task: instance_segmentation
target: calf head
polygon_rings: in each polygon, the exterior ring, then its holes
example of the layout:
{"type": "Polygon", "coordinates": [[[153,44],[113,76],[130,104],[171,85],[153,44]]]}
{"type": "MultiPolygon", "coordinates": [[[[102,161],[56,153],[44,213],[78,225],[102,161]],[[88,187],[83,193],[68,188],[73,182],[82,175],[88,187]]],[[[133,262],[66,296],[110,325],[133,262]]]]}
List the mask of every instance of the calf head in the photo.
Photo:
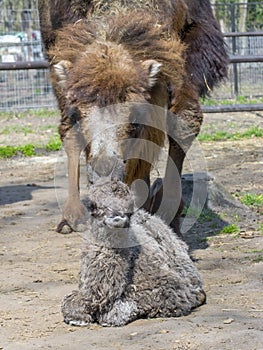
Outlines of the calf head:
{"type": "Polygon", "coordinates": [[[89,224],[91,236],[95,241],[95,242],[115,248],[121,248],[126,247],[131,244],[130,241],[131,237],[130,220],[134,210],[134,197],[128,186],[119,180],[110,180],[108,176],[107,178],[101,178],[89,187],[88,197],[84,202],[90,214],[89,224]]]}

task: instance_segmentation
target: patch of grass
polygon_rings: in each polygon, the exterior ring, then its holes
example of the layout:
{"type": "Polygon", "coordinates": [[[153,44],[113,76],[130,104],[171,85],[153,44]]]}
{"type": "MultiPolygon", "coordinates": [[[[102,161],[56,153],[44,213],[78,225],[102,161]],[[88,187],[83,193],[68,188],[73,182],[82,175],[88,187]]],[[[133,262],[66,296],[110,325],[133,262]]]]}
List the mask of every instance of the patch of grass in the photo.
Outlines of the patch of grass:
{"type": "Polygon", "coordinates": [[[263,129],[258,126],[252,126],[252,127],[242,133],[240,133],[240,138],[246,138],[259,137],[263,137],[263,129]]]}
{"type": "Polygon", "coordinates": [[[0,146],[0,158],[9,158],[16,155],[17,153],[17,147],[11,146],[0,146]]]}
{"type": "Polygon", "coordinates": [[[208,240],[208,238],[206,237],[198,237],[197,240],[199,243],[206,243],[208,240]]]}
{"type": "Polygon", "coordinates": [[[210,227],[212,228],[210,229],[217,229],[219,225],[217,224],[219,223],[215,222],[213,223],[212,223],[210,227]]]}
{"type": "Polygon", "coordinates": [[[263,236],[263,223],[260,223],[259,226],[259,230],[263,236]]]}
{"type": "Polygon", "coordinates": [[[26,126],[21,126],[15,125],[17,126],[8,126],[3,129],[0,133],[0,135],[8,135],[12,133],[21,133],[25,135],[30,134],[34,132],[33,129],[26,126]]]}
{"type": "Polygon", "coordinates": [[[229,139],[231,134],[228,133],[224,131],[218,131],[210,134],[204,133],[200,133],[197,138],[199,141],[204,142],[220,141],[229,139]]]}
{"type": "Polygon", "coordinates": [[[261,255],[260,255],[252,259],[252,262],[257,263],[263,262],[263,254],[261,255]]]}
{"type": "Polygon", "coordinates": [[[257,207],[263,206],[263,195],[261,194],[254,194],[246,193],[248,194],[241,195],[240,200],[242,203],[250,207],[258,206],[257,207]]]}
{"type": "Polygon", "coordinates": [[[57,135],[57,137],[49,141],[47,145],[45,147],[46,150],[49,151],[57,151],[61,149],[62,143],[59,137],[57,135]]]}
{"type": "Polygon", "coordinates": [[[250,250],[245,252],[248,253],[263,253],[263,249],[260,250],[254,249],[250,250]]]}
{"type": "Polygon", "coordinates": [[[35,117],[43,118],[52,117],[56,117],[60,114],[58,110],[43,108],[43,109],[30,110],[22,111],[0,112],[0,120],[3,119],[10,119],[15,118],[22,119],[30,116],[35,117]]]}
{"type": "Polygon", "coordinates": [[[238,214],[233,214],[233,218],[235,222],[239,222],[240,220],[240,218],[238,214]]]}
{"type": "Polygon", "coordinates": [[[240,231],[239,225],[238,227],[236,224],[231,224],[227,226],[222,229],[219,233],[222,234],[228,234],[239,233],[240,231]]]}
{"type": "Polygon", "coordinates": [[[200,103],[205,106],[224,105],[244,104],[250,104],[261,103],[263,102],[263,98],[251,99],[241,95],[234,99],[218,99],[208,98],[202,99],[201,98],[200,103]]]}
{"type": "Polygon", "coordinates": [[[0,159],[13,157],[22,154],[23,156],[27,156],[27,157],[36,155],[36,150],[39,148],[43,148],[47,151],[51,152],[52,151],[57,151],[61,149],[61,145],[62,145],[60,140],[57,136],[57,138],[52,139],[45,145],[44,146],[29,144],[21,146],[0,146],[0,159]]]}
{"type": "Polygon", "coordinates": [[[194,218],[198,218],[201,214],[201,213],[200,209],[192,207],[185,206],[182,213],[182,216],[185,217],[186,215],[191,217],[194,218]]]}
{"type": "Polygon", "coordinates": [[[219,131],[208,134],[209,133],[200,133],[197,138],[199,141],[204,142],[222,141],[231,140],[238,140],[251,138],[258,137],[263,137],[263,129],[258,126],[252,126],[252,127],[243,132],[239,132],[229,133],[225,131],[219,131]]]}
{"type": "MultiPolygon", "coordinates": [[[[214,212],[209,209],[204,209],[202,210],[198,208],[192,207],[184,207],[184,209],[182,215],[183,217],[188,216],[192,218],[196,218],[200,224],[207,222],[211,222],[214,219],[218,217],[217,214],[213,213],[214,212]]],[[[211,223],[211,228],[217,228],[219,224],[215,223],[211,223]]]]}
{"type": "Polygon", "coordinates": [[[211,211],[212,210],[206,209],[202,211],[200,216],[198,220],[200,222],[198,223],[210,222],[218,216],[211,211]]]}
{"type": "Polygon", "coordinates": [[[30,144],[26,144],[28,145],[20,146],[0,146],[0,158],[10,158],[10,157],[18,155],[20,153],[24,156],[31,156],[35,155],[35,146],[30,144]]]}
{"type": "Polygon", "coordinates": [[[34,145],[28,144],[23,146],[17,147],[17,151],[19,152],[20,151],[25,156],[31,156],[35,155],[35,149],[34,145]]]}

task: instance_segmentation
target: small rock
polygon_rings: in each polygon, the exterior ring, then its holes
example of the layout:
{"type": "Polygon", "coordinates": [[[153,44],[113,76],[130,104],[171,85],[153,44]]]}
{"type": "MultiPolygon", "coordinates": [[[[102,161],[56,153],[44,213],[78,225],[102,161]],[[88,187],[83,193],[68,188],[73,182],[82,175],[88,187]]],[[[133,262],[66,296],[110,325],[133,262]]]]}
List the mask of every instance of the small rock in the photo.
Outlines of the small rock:
{"type": "Polygon", "coordinates": [[[134,333],[130,333],[130,337],[133,337],[137,335],[139,333],[137,332],[132,332],[134,333]]]}
{"type": "Polygon", "coordinates": [[[235,319],[229,318],[223,321],[225,322],[222,323],[226,324],[230,324],[235,321],[233,320],[235,319]]]}
{"type": "Polygon", "coordinates": [[[62,234],[68,234],[72,232],[72,230],[68,225],[64,225],[60,232],[62,234]]]}
{"type": "Polygon", "coordinates": [[[253,239],[256,235],[254,231],[248,231],[244,232],[240,232],[239,236],[242,238],[247,239],[253,239]]]}

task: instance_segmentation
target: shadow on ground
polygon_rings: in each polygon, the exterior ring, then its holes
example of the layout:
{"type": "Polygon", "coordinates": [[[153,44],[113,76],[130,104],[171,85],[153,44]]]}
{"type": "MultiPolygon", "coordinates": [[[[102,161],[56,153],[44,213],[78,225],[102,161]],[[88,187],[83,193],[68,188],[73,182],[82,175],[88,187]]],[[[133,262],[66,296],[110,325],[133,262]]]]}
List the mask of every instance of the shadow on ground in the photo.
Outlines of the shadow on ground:
{"type": "Polygon", "coordinates": [[[54,186],[41,186],[34,184],[22,184],[20,185],[13,185],[0,187],[0,205],[12,204],[18,202],[30,200],[32,199],[32,193],[37,190],[43,189],[44,190],[50,189],[54,189],[54,186]]]}
{"type": "Polygon", "coordinates": [[[205,249],[209,246],[208,241],[209,237],[215,236],[221,232],[223,228],[228,226],[232,223],[235,216],[241,218],[241,221],[247,222],[248,218],[253,219],[253,214],[250,209],[242,204],[232,196],[219,184],[215,182],[213,176],[207,173],[184,174],[182,177],[182,189],[185,206],[184,212],[182,216],[182,221],[181,228],[183,236],[191,251],[198,249],[205,249]]]}

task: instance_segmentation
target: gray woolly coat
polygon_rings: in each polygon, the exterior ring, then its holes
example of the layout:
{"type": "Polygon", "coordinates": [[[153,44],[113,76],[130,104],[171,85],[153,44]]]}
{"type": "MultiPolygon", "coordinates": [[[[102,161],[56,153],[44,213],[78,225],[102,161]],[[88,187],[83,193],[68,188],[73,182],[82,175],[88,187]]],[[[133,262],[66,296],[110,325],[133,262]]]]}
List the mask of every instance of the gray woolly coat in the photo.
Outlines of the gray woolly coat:
{"type": "Polygon", "coordinates": [[[143,210],[138,210],[131,215],[129,227],[125,228],[109,229],[97,218],[90,217],[90,227],[85,234],[84,244],[81,259],[79,290],[74,291],[63,299],[62,310],[65,322],[74,325],[84,325],[95,322],[105,326],[122,326],[138,318],[159,317],[176,317],[189,314],[193,308],[197,307],[205,302],[205,294],[202,287],[201,277],[189,256],[186,244],[176,236],[174,232],[158,217],[149,214],[143,210]]]}

